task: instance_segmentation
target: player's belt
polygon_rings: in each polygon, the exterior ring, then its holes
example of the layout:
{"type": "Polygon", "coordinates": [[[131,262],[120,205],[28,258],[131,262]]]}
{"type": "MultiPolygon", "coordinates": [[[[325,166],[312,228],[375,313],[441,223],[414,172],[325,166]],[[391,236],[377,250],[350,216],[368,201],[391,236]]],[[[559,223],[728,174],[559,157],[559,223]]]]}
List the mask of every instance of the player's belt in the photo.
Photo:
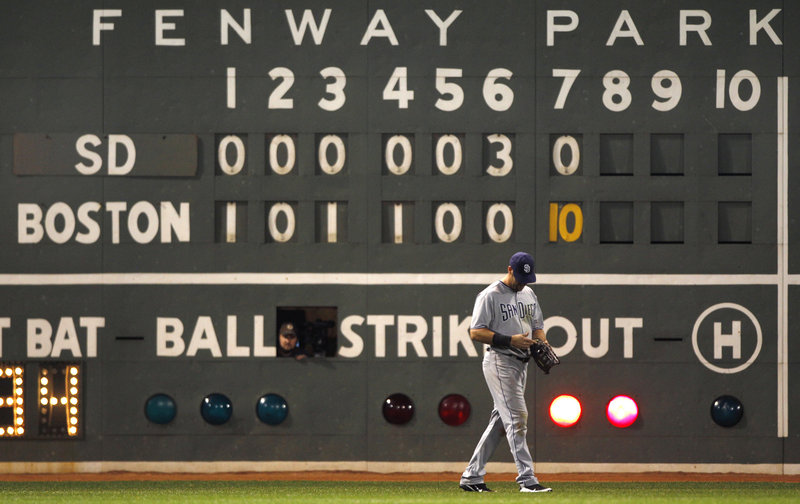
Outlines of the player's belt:
{"type": "Polygon", "coordinates": [[[524,357],[520,357],[516,355],[503,352],[501,352],[496,349],[492,346],[489,346],[488,349],[489,350],[493,351],[499,354],[514,358],[524,363],[528,363],[531,357],[529,356],[524,357]]]}

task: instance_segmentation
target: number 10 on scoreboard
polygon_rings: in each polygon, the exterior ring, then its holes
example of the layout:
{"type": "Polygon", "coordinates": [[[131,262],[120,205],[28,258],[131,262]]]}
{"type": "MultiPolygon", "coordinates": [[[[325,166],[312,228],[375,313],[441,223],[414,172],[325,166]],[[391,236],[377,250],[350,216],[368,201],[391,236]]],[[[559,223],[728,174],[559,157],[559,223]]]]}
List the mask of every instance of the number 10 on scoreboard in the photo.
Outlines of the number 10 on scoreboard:
{"type": "Polygon", "coordinates": [[[583,216],[581,207],[575,203],[567,203],[563,204],[551,202],[549,206],[549,242],[558,242],[559,238],[566,242],[572,242],[576,241],[581,237],[583,228],[583,216]]]}

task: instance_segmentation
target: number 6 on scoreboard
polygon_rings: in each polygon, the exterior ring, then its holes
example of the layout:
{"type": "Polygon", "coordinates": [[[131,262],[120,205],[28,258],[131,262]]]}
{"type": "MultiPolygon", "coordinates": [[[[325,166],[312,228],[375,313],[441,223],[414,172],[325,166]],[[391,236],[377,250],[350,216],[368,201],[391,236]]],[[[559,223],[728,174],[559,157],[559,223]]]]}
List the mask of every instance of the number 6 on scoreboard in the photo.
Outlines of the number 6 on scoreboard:
{"type": "Polygon", "coordinates": [[[514,92],[508,85],[497,81],[500,79],[509,80],[513,77],[513,73],[509,70],[504,68],[494,68],[488,73],[483,86],[483,96],[486,103],[492,110],[500,112],[508,110],[514,102],[514,92]]]}

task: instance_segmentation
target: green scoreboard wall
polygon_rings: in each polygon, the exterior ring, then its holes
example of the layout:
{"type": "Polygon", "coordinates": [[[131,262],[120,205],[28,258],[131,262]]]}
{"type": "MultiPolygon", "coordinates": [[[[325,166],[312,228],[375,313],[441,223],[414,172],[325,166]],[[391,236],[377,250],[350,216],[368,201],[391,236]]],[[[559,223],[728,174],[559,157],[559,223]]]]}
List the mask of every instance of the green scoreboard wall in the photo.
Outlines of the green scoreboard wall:
{"type": "MultiPolygon", "coordinates": [[[[566,0],[326,1],[37,1],[9,4],[0,16],[0,437],[2,463],[234,461],[466,463],[492,407],[479,365],[484,350],[467,335],[475,294],[503,274],[509,255],[523,249],[535,255],[547,336],[563,360],[548,376],[531,366],[527,392],[531,447],[539,467],[566,468],[581,464],[635,464],[641,468],[761,464],[780,472],[800,468],[797,344],[798,224],[794,216],[797,89],[800,3],[778,0],[659,2],[566,0]],[[301,361],[276,357],[276,330],[288,313],[328,314],[333,351],[301,361]],[[550,421],[548,405],[560,393],[577,396],[583,407],[579,423],[565,429],[550,421]],[[613,427],[606,419],[606,404],[618,393],[635,398],[640,414],[630,428],[613,427]],[[466,397],[472,412],[460,426],[447,425],[438,414],[439,402],[451,393],[466,397]],[[391,424],[381,412],[387,396],[404,393],[415,405],[409,423],[391,424]],[[721,396],[734,396],[744,408],[741,420],[726,428],[712,419],[712,403],[721,396]],[[289,414],[275,425],[259,420],[257,403],[268,393],[284,398],[289,414]],[[201,404],[209,394],[225,394],[233,414],[222,424],[204,420],[201,404]],[[160,424],[145,412],[148,399],[159,393],[172,398],[175,418],[160,424]]],[[[511,455],[501,448],[494,460],[509,462],[511,455]]]]}

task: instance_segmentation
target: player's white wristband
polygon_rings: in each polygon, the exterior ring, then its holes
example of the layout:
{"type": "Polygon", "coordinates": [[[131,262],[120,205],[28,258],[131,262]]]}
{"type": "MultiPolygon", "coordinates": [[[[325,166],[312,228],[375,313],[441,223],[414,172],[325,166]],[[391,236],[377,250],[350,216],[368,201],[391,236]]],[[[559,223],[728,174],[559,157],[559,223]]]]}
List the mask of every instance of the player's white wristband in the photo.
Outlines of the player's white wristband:
{"type": "Polygon", "coordinates": [[[507,348],[511,346],[512,337],[510,336],[497,333],[494,333],[492,339],[492,346],[503,348],[507,348]]]}

